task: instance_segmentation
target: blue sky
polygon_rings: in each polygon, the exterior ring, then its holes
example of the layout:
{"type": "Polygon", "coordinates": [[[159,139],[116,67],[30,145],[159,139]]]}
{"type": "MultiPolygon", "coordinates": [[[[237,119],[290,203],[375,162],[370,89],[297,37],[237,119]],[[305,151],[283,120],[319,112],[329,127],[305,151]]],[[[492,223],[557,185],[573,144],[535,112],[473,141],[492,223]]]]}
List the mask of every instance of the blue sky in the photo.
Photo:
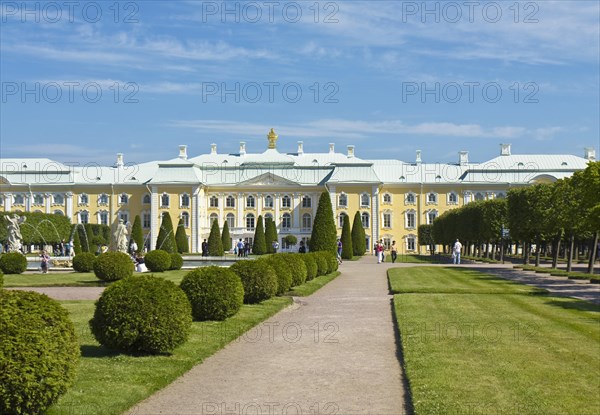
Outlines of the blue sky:
{"type": "Polygon", "coordinates": [[[331,141],[344,153],[347,144],[355,144],[357,157],[413,160],[416,149],[422,150],[425,162],[453,162],[459,150],[469,150],[471,161],[483,161],[499,155],[499,143],[512,143],[513,153],[562,153],[583,155],[583,147],[599,147],[600,3],[596,1],[482,2],[389,2],[381,1],[233,2],[159,1],[104,2],[1,2],[0,71],[2,90],[0,123],[1,157],[46,157],[65,162],[113,164],[116,152],[124,152],[126,163],[177,157],[179,144],[187,144],[190,157],[210,151],[210,143],[217,143],[219,152],[237,152],[240,141],[245,141],[249,152],[265,151],[267,131],[273,126],[280,136],[278,147],[281,152],[295,152],[297,141],[304,141],[305,152],[326,152],[331,141]]]}

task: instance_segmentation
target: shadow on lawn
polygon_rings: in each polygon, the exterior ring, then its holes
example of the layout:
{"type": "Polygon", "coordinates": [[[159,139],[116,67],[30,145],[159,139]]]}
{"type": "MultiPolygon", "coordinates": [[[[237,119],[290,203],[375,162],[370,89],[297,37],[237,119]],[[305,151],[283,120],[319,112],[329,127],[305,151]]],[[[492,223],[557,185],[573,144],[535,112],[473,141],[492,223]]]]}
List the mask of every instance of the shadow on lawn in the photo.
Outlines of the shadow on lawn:
{"type": "Polygon", "coordinates": [[[551,300],[544,303],[551,306],[558,307],[569,310],[573,310],[593,312],[597,313],[600,312],[600,305],[581,300],[565,301],[551,300]]]}

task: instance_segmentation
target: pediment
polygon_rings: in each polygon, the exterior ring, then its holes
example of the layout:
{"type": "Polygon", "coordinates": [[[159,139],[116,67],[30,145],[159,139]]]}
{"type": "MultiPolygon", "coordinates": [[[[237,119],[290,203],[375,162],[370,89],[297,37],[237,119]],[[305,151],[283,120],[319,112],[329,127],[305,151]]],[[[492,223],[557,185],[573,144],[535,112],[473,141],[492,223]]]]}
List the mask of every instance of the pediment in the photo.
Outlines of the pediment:
{"type": "Polygon", "coordinates": [[[246,186],[298,186],[298,183],[295,182],[272,173],[265,173],[255,177],[239,183],[239,185],[246,186]]]}

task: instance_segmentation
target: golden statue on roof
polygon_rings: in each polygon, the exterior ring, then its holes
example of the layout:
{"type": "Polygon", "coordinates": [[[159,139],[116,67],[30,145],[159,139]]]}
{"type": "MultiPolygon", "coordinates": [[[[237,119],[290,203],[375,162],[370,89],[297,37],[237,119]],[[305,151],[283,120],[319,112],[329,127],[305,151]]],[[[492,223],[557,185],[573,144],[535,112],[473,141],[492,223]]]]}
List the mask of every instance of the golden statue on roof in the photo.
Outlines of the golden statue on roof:
{"type": "Polygon", "coordinates": [[[267,136],[269,143],[268,148],[270,149],[274,149],[276,148],[276,144],[278,137],[273,128],[271,128],[269,133],[267,136]]]}

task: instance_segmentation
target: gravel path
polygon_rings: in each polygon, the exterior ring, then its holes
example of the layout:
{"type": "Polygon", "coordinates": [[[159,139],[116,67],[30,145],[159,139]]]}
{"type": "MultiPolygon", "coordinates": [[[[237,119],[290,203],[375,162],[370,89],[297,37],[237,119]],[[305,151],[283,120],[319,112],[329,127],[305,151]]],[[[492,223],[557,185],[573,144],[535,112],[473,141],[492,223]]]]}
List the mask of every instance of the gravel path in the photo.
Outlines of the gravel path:
{"type": "Polygon", "coordinates": [[[31,291],[45,294],[54,299],[59,300],[97,300],[100,296],[104,289],[104,287],[11,287],[6,290],[16,290],[31,291]]]}
{"type": "Polygon", "coordinates": [[[390,266],[373,264],[370,256],[359,261],[343,263],[342,275],[311,296],[295,300],[294,305],[278,313],[194,368],[170,385],[131,409],[131,414],[343,414],[381,414],[400,415],[405,413],[403,376],[398,358],[398,347],[392,315],[391,297],[388,293],[386,270],[390,266]]]}

